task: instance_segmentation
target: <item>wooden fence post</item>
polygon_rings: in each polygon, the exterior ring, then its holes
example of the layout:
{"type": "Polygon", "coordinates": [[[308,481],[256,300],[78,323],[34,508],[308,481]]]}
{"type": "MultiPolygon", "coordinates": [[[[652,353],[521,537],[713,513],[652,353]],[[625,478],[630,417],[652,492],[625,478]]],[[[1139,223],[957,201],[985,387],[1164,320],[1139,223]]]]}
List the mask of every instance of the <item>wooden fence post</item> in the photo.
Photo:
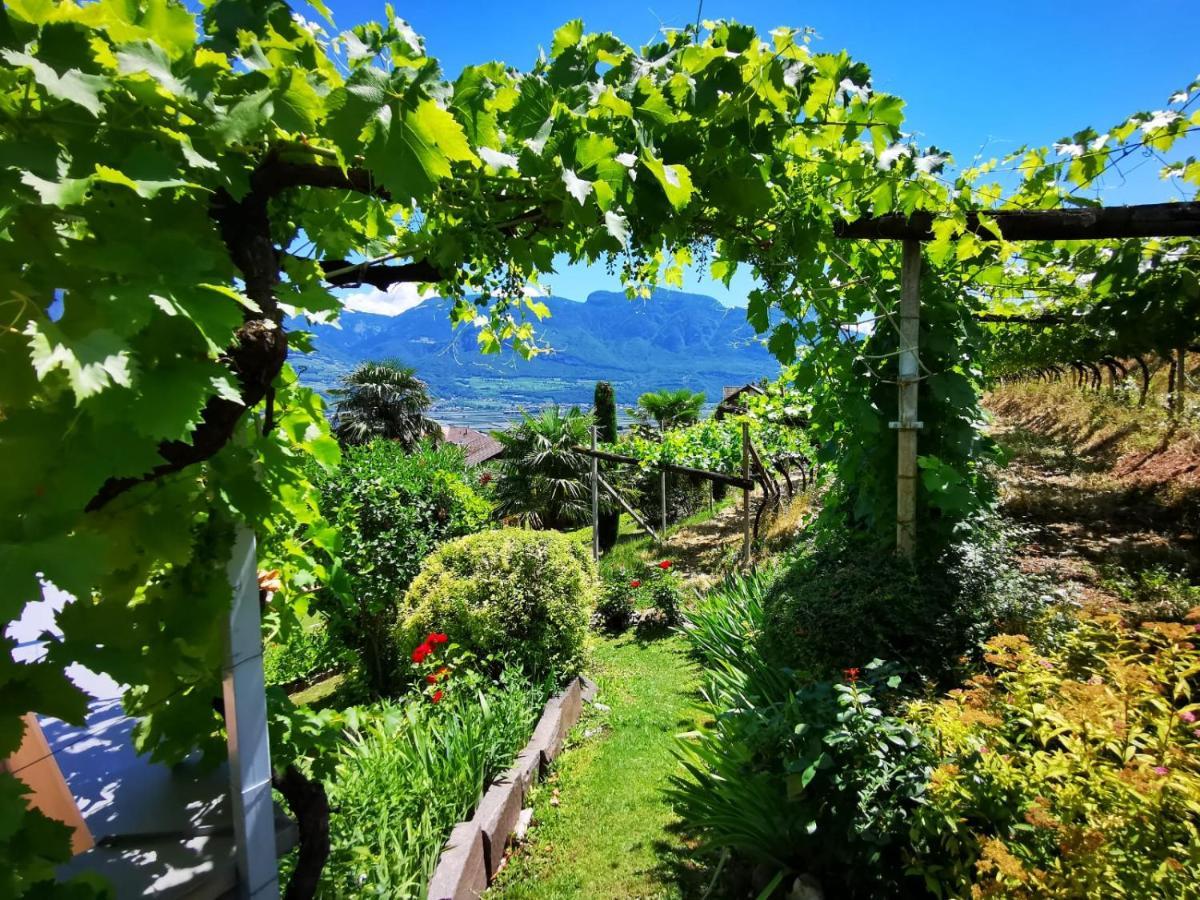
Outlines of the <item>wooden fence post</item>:
{"type": "Polygon", "coordinates": [[[1177,350],[1174,359],[1170,360],[1172,378],[1171,379],[1172,384],[1168,404],[1172,416],[1176,417],[1184,410],[1185,400],[1186,366],[1186,346],[1181,345],[1177,350]]]}
{"type": "MultiPolygon", "coordinates": [[[[750,488],[743,486],[743,536],[742,563],[744,567],[749,565],[751,549],[750,488]]],[[[748,479],[750,462],[749,449],[749,425],[747,421],[742,422],[742,464],[741,473],[743,479],[748,479]]]]}
{"type": "MultiPolygon", "coordinates": [[[[592,529],[592,553],[594,561],[598,561],[600,557],[599,512],[599,482],[598,459],[594,454],[591,459],[592,529]]],[[[591,448],[594,452],[597,448],[597,427],[594,423],[591,428],[591,448]]]]}
{"type": "Polygon", "coordinates": [[[916,552],[916,522],[917,430],[922,426],[918,419],[918,389],[919,289],[921,250],[919,240],[905,239],[902,246],[901,293],[899,324],[898,393],[899,421],[892,425],[898,429],[896,547],[899,556],[911,559],[916,552]]]}
{"type": "Polygon", "coordinates": [[[661,510],[661,527],[660,532],[664,541],[665,539],[668,521],[667,473],[665,469],[660,472],[661,510]]]}

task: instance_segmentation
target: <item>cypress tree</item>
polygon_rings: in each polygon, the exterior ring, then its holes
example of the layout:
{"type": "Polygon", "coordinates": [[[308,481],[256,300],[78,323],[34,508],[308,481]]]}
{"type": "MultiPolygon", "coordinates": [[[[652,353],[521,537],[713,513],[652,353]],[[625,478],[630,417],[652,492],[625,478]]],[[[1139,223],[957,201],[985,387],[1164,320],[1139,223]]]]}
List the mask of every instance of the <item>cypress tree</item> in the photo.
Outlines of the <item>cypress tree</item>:
{"type": "MultiPolygon", "coordinates": [[[[612,443],[616,441],[618,433],[615,393],[611,383],[601,381],[596,384],[594,395],[594,410],[598,441],[612,443]]],[[[599,518],[599,540],[601,552],[606,551],[615,546],[619,531],[619,520],[620,514],[618,509],[601,510],[599,518]]]]}

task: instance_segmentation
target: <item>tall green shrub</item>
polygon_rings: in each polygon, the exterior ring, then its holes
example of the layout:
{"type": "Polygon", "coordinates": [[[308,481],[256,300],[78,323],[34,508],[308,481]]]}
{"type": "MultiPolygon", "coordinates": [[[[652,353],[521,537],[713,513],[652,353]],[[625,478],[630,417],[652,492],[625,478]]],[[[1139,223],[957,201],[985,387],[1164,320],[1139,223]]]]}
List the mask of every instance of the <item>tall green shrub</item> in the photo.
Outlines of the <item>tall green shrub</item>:
{"type": "Polygon", "coordinates": [[[497,531],[467,536],[445,544],[429,557],[408,590],[398,619],[397,640],[403,650],[411,650],[429,631],[447,633],[450,642],[484,660],[491,658],[495,669],[513,665],[532,677],[561,679],[576,674],[580,669],[588,620],[597,600],[598,576],[589,552],[573,537],[553,532],[504,529],[497,531]]]}
{"type": "MultiPolygon", "coordinates": [[[[611,384],[601,380],[596,385],[594,395],[594,414],[598,441],[605,443],[616,443],[618,436],[617,410],[615,392],[611,384]]],[[[612,508],[601,512],[599,519],[599,543],[601,551],[606,551],[615,546],[619,533],[620,513],[618,509],[612,508]]]]}
{"type": "Polygon", "coordinates": [[[398,600],[417,573],[422,561],[443,541],[487,528],[491,515],[490,504],[476,493],[461,450],[456,447],[423,445],[410,455],[396,442],[378,440],[364,446],[347,448],[338,470],[318,478],[323,513],[341,536],[341,551],[333,563],[332,585],[321,594],[322,610],[341,641],[359,655],[367,684],[376,694],[387,691],[396,666],[391,635],[398,600]]]}

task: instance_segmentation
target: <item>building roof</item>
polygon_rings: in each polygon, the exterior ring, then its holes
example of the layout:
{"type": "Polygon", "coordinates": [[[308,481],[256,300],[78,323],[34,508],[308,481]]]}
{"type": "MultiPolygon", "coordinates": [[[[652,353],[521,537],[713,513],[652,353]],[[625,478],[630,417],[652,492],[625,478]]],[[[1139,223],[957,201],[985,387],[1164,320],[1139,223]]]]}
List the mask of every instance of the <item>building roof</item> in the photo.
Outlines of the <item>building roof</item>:
{"type": "Polygon", "coordinates": [[[723,391],[722,404],[733,399],[744,392],[749,391],[760,395],[765,392],[756,384],[751,383],[739,386],[724,386],[723,391]]]}
{"type": "Polygon", "coordinates": [[[466,461],[469,466],[475,466],[480,465],[500,455],[503,451],[503,445],[491,435],[466,427],[441,425],[443,438],[447,443],[454,444],[462,448],[466,456],[466,461]]]}

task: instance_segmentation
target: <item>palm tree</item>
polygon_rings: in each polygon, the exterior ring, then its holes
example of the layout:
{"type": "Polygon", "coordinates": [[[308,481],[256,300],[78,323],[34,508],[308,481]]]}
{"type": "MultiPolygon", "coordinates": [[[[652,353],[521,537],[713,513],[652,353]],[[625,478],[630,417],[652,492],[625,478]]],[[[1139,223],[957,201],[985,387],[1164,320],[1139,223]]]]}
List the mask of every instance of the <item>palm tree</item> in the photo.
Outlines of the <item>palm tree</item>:
{"type": "Polygon", "coordinates": [[[632,412],[645,422],[652,421],[662,430],[692,424],[698,420],[701,409],[706,401],[704,392],[694,392],[686,388],[675,390],[666,389],[642,394],[638,399],[638,409],[632,412]]]}
{"type": "Polygon", "coordinates": [[[425,416],[432,402],[426,384],[415,376],[415,370],[392,360],[378,362],[364,362],[341,380],[341,387],[330,392],[337,398],[333,429],[338,439],[345,444],[363,444],[375,438],[395,439],[407,450],[414,449],[423,439],[440,437],[440,426],[425,416]]]}
{"type": "Polygon", "coordinates": [[[498,515],[517,518],[522,524],[544,528],[567,528],[588,522],[591,512],[590,489],[590,459],[576,450],[590,439],[591,416],[573,407],[564,414],[556,404],[535,416],[524,414],[521,424],[495,435],[505,448],[498,467],[495,495],[498,515]]]}

